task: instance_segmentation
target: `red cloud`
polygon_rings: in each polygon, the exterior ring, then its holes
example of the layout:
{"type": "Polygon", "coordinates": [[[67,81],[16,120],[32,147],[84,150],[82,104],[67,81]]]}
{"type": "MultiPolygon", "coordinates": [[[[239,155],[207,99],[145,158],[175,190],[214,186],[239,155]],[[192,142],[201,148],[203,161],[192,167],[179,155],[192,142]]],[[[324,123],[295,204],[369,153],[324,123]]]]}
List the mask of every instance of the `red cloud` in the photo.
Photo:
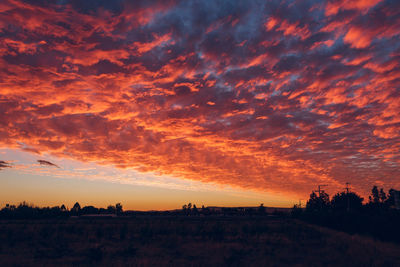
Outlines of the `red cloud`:
{"type": "Polygon", "coordinates": [[[364,33],[366,32],[361,29],[360,29],[357,27],[351,27],[344,37],[344,41],[350,43],[352,47],[357,48],[364,48],[369,46],[372,40],[372,38],[366,34],[364,33]]]}
{"type": "Polygon", "coordinates": [[[84,6],[60,5],[40,6],[7,0],[0,11],[0,30],[4,36],[0,44],[0,144],[9,147],[20,147],[39,153],[43,151],[62,157],[66,157],[177,176],[183,178],[223,184],[264,191],[282,191],[296,195],[309,192],[314,184],[329,183],[332,190],[340,190],[348,179],[360,190],[367,191],[378,177],[389,186],[400,186],[395,177],[399,175],[400,156],[399,85],[400,78],[398,37],[399,13],[376,1],[328,2],[324,18],[311,4],[268,6],[262,8],[252,5],[232,5],[231,9],[200,4],[197,8],[181,3],[156,2],[139,6],[127,2],[115,7],[100,7],[88,10],[84,6]]]}
{"type": "Polygon", "coordinates": [[[344,10],[353,9],[358,10],[362,12],[368,11],[368,10],[376,5],[383,0],[334,0],[332,1],[328,1],[327,5],[326,3],[325,14],[328,16],[337,14],[339,10],[344,10]]]}

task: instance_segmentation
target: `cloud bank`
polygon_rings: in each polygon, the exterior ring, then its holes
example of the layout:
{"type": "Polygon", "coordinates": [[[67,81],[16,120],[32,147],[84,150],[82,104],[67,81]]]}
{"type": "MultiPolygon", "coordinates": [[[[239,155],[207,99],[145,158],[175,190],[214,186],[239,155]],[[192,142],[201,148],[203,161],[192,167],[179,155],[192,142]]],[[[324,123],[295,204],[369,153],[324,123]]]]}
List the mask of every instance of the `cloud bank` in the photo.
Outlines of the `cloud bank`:
{"type": "Polygon", "coordinates": [[[0,145],[12,148],[18,147],[37,153],[44,151],[57,156],[116,165],[122,168],[132,168],[141,172],[154,172],[198,181],[225,184],[251,189],[303,194],[313,189],[313,185],[323,183],[339,189],[349,180],[358,190],[368,191],[372,184],[399,186],[400,166],[400,2],[374,0],[324,1],[61,1],[51,5],[46,1],[26,1],[4,0],[0,7],[0,145]]]}

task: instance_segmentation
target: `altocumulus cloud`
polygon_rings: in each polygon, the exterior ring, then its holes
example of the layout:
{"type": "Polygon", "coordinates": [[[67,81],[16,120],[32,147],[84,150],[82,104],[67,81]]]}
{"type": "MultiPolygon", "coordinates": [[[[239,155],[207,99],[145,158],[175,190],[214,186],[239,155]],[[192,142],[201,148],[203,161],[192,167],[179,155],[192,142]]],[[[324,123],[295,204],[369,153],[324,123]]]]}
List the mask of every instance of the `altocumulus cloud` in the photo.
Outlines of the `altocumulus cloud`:
{"type": "Polygon", "coordinates": [[[122,168],[132,168],[144,172],[150,171],[198,181],[226,184],[251,189],[299,193],[310,192],[310,184],[329,183],[334,188],[341,188],[348,179],[359,190],[366,192],[374,182],[400,187],[400,116],[400,2],[379,0],[323,1],[89,1],[63,1],[56,4],[40,1],[34,2],[3,0],[0,5],[0,145],[12,148],[22,143],[36,150],[86,161],[108,162],[122,168]]]}

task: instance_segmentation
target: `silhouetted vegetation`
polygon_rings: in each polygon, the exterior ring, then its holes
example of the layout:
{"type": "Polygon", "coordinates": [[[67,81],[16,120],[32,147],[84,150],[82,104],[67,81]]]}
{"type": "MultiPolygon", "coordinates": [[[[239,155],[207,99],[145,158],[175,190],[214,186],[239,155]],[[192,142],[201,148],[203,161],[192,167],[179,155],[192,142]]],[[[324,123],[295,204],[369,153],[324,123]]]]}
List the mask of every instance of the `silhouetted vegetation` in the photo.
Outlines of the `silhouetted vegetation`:
{"type": "Polygon", "coordinates": [[[23,202],[18,205],[10,205],[8,204],[0,210],[0,219],[33,219],[56,218],[65,218],[73,216],[99,215],[106,216],[114,216],[123,214],[123,210],[122,206],[119,202],[114,206],[110,205],[107,209],[101,208],[97,208],[93,206],[86,206],[82,208],[78,202],[75,203],[73,207],[69,210],[64,205],[52,207],[37,207],[32,204],[25,202],[23,202]]]}
{"type": "Polygon", "coordinates": [[[363,205],[363,198],[354,192],[343,192],[337,193],[330,201],[329,195],[324,192],[312,192],[304,210],[297,205],[294,206],[291,213],[293,217],[302,219],[308,222],[317,224],[329,227],[350,233],[366,234],[384,241],[388,241],[400,243],[400,212],[395,205],[395,197],[396,191],[390,188],[388,196],[383,189],[374,186],[371,191],[368,202],[363,205]]]}
{"type": "Polygon", "coordinates": [[[93,206],[82,206],[77,202],[69,209],[65,205],[40,208],[25,202],[16,205],[7,205],[0,210],[0,261],[6,265],[100,265],[104,266],[117,265],[194,265],[221,265],[233,266],[252,265],[256,266],[285,265],[346,265],[351,261],[353,266],[400,266],[400,247],[393,244],[381,243],[365,237],[350,235],[308,224],[290,218],[289,214],[304,221],[333,228],[353,234],[367,234],[385,241],[399,241],[400,232],[396,228],[400,220],[399,211],[395,209],[396,191],[391,189],[387,195],[382,188],[373,187],[368,203],[363,204],[363,199],[354,192],[340,192],[331,198],[322,190],[312,192],[304,210],[297,204],[288,214],[289,209],[270,208],[261,204],[257,207],[204,207],[198,208],[196,204],[190,203],[183,205],[181,209],[170,211],[124,211],[120,203],[103,208],[97,208],[93,206]]]}
{"type": "Polygon", "coordinates": [[[287,217],[267,216],[250,217],[246,216],[184,216],[176,214],[165,216],[142,215],[131,217],[120,216],[110,219],[99,217],[82,217],[59,220],[50,219],[22,220],[0,220],[0,261],[2,266],[210,266],[373,266],[400,266],[400,246],[371,240],[363,237],[350,235],[307,224],[287,217]]]}
{"type": "MultiPolygon", "coordinates": [[[[37,207],[24,201],[17,206],[8,204],[0,210],[0,219],[31,219],[54,218],[79,217],[84,216],[121,216],[126,217],[140,215],[147,215],[168,216],[172,215],[177,216],[251,216],[281,215],[276,208],[270,208],[266,207],[262,204],[258,207],[204,207],[204,205],[199,210],[195,204],[189,203],[182,206],[182,210],[166,211],[151,211],[147,212],[135,211],[124,211],[120,202],[115,205],[110,205],[106,208],[97,208],[93,206],[86,206],[82,207],[77,201],[71,209],[66,208],[64,204],[60,206],[50,207],[37,207]]],[[[289,209],[281,208],[281,210],[287,210],[289,209]]]]}

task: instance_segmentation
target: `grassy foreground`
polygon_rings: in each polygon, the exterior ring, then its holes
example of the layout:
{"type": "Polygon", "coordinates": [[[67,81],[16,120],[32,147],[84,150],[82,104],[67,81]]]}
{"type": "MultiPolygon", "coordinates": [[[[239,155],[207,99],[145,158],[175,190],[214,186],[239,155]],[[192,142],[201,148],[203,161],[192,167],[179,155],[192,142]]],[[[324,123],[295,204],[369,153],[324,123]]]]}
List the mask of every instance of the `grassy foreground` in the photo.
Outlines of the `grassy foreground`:
{"type": "Polygon", "coordinates": [[[144,216],[133,218],[74,218],[59,220],[0,220],[0,266],[82,265],[127,266],[250,266],[388,266],[400,266],[400,246],[376,241],[363,237],[355,236],[307,224],[287,218],[267,217],[165,217],[144,216]]]}

